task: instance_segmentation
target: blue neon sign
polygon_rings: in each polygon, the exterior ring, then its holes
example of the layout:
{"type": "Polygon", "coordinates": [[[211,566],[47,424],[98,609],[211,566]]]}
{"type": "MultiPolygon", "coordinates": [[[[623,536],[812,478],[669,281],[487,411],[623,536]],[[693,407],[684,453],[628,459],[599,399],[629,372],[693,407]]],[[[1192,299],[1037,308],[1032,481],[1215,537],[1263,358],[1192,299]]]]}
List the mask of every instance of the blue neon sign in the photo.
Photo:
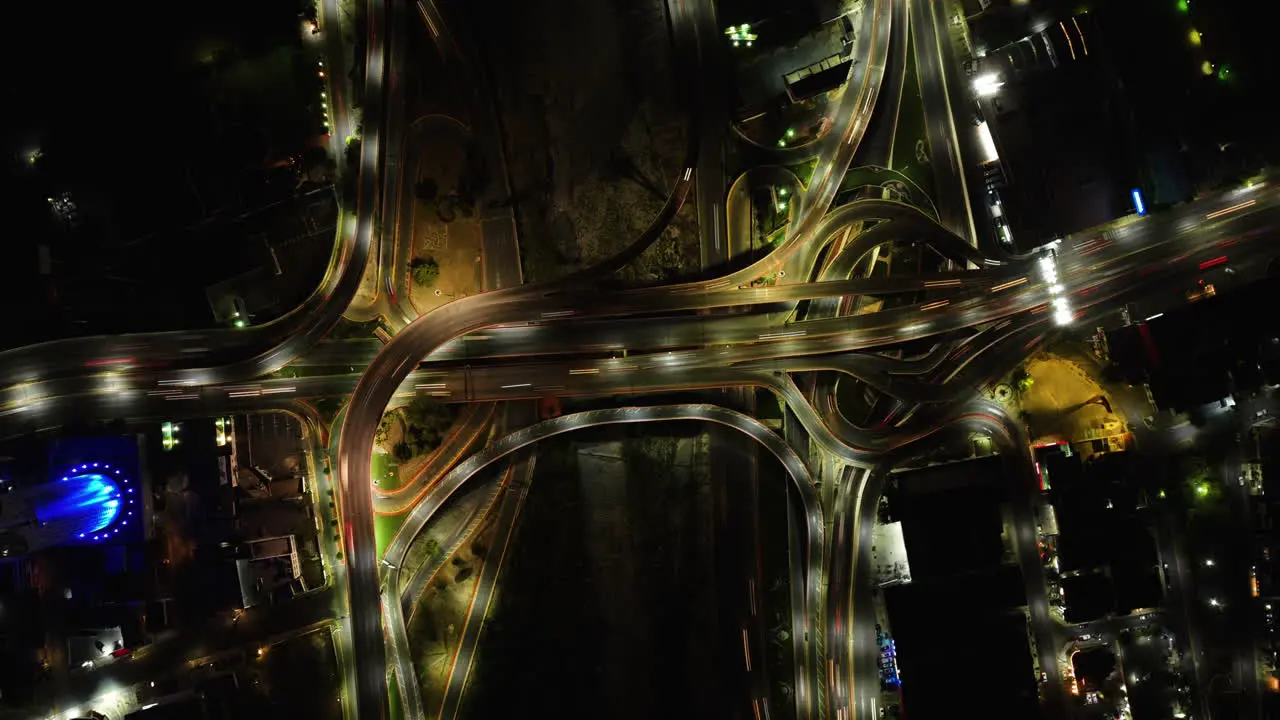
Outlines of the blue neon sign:
{"type": "Polygon", "coordinates": [[[1135,209],[1140,216],[1146,214],[1146,210],[1141,191],[1137,188],[1135,188],[1131,191],[1131,195],[1135,209]]]}

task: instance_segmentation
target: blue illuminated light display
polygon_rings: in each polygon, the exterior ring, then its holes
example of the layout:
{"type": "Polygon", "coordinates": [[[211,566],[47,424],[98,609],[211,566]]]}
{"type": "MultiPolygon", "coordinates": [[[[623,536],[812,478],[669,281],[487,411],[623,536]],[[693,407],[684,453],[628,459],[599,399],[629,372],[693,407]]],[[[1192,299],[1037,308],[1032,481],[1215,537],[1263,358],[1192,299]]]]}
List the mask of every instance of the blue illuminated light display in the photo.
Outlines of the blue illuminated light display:
{"type": "Polygon", "coordinates": [[[1134,207],[1139,216],[1146,215],[1146,207],[1140,189],[1134,188],[1136,189],[1131,190],[1131,195],[1134,207]]]}
{"type": "Polygon", "coordinates": [[[53,524],[61,525],[70,536],[83,541],[100,542],[116,536],[134,514],[135,497],[133,483],[121,470],[106,463],[93,462],[80,464],[69,469],[57,482],[51,483],[34,504],[35,513],[42,527],[53,524]]]}

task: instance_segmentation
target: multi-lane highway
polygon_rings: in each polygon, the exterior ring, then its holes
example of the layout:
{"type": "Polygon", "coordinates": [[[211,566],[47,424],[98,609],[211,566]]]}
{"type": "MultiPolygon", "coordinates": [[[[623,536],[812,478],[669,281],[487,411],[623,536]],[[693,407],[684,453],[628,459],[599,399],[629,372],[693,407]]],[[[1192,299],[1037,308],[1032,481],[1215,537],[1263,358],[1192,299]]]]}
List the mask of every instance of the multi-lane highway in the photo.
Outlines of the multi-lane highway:
{"type": "MultiPolygon", "coordinates": [[[[1075,292],[1090,292],[1082,298],[1085,304],[1112,294],[1104,290],[1107,283],[1141,283],[1143,278],[1158,275],[1167,282],[1170,277],[1183,277],[1189,284],[1197,269],[1197,253],[1220,252],[1217,247],[1226,243],[1236,263],[1248,262],[1253,256],[1268,257],[1257,224],[1272,217],[1275,208],[1269,204],[1262,210],[1254,210],[1270,191],[1258,190],[1243,201],[1235,194],[1226,198],[1215,198],[1178,217],[1155,218],[1119,228],[1100,238],[1068,238],[1058,249],[1063,278],[1075,292]],[[1188,222],[1188,217],[1205,216],[1238,206],[1243,202],[1256,203],[1198,224],[1188,222]]],[[[477,387],[476,394],[462,399],[501,399],[534,395],[533,388],[560,385],[564,394],[611,394],[710,385],[752,384],[752,379],[734,373],[749,373],[751,368],[725,368],[720,375],[697,372],[697,381],[668,372],[668,380],[662,380],[662,363],[670,363],[670,367],[704,368],[713,363],[705,356],[718,352],[714,350],[692,350],[670,355],[635,356],[625,359],[597,359],[593,369],[581,361],[534,365],[446,370],[456,379],[445,381],[446,387],[477,387]],[[620,373],[652,373],[638,381],[620,382],[620,373]],[[530,381],[526,388],[518,379],[536,376],[539,386],[530,381]],[[624,364],[646,363],[646,368],[627,369],[624,364]],[[492,379],[477,383],[475,377],[492,379]]],[[[351,386],[351,377],[298,378],[260,381],[220,390],[205,388],[162,386],[148,390],[129,389],[114,383],[128,383],[128,375],[109,374],[105,379],[96,376],[87,382],[101,386],[86,393],[100,400],[103,414],[121,413],[137,417],[171,415],[180,407],[184,412],[219,411],[241,399],[245,407],[265,400],[283,402],[291,393],[272,392],[277,388],[306,387],[308,383],[318,383],[317,395],[343,391],[351,386]]],[[[740,293],[759,302],[795,300],[832,293],[847,293],[858,289],[855,281],[834,281],[830,284],[848,283],[839,289],[823,289],[824,283],[766,288],[719,290],[704,293],[701,301],[724,296],[717,303],[744,304],[734,296],[740,293]]],[[[757,334],[756,342],[745,336],[738,353],[726,361],[750,361],[755,348],[768,349],[762,356],[782,370],[813,369],[813,363],[843,364],[824,358],[797,359],[796,338],[760,340],[757,334]]],[[[25,393],[36,392],[26,385],[4,416],[5,421],[21,423],[30,418],[43,418],[40,422],[57,423],[56,407],[63,399],[81,396],[62,394],[56,387],[84,381],[68,377],[34,399],[25,393]],[[13,412],[19,405],[27,410],[13,412]]],[[[995,279],[974,271],[970,276],[989,292],[995,279]]],[[[878,282],[878,292],[896,291],[896,283],[911,279],[898,279],[878,282]]],[[[544,328],[571,325],[537,320],[532,327],[535,336],[544,328]]],[[[804,407],[805,399],[798,393],[784,391],[783,395],[795,406],[804,407]]],[[[1033,287],[1018,291],[1031,293],[1027,306],[1043,306],[1044,299],[1034,300],[1033,287]]],[[[74,413],[83,416],[87,406],[76,400],[74,413]]],[[[865,460],[864,455],[848,454],[847,460],[865,460]]],[[[918,308],[905,312],[903,317],[922,314],[918,308]]],[[[765,386],[774,375],[763,373],[765,386]]],[[[890,362],[868,358],[871,364],[890,362]]],[[[921,289],[923,280],[915,279],[917,289],[921,289]]],[[[430,388],[438,382],[420,383],[430,388]]],[[[424,375],[442,371],[422,370],[424,375]]],[[[700,343],[681,341],[692,346],[700,343]]],[[[908,332],[903,338],[916,336],[908,332]]],[[[416,384],[408,392],[417,390],[416,384]]]]}
{"type": "Polygon", "coordinates": [[[938,188],[937,202],[944,225],[973,244],[988,233],[978,231],[978,225],[985,223],[983,206],[980,201],[975,212],[973,201],[981,188],[976,186],[971,177],[976,171],[972,123],[966,121],[971,117],[971,101],[961,85],[959,70],[947,32],[946,3],[929,0],[911,3],[911,19],[918,79],[925,114],[930,163],[938,188]]]}
{"type": "MultiPolygon", "coordinates": [[[[818,159],[807,187],[781,168],[756,169],[763,181],[795,190],[787,237],[768,255],[720,277],[661,287],[618,289],[600,281],[653,244],[697,183],[699,210],[713,241],[703,246],[706,265],[719,265],[750,230],[743,177],[725,191],[717,128],[720,107],[693,106],[684,168],[650,227],[615,257],[558,283],[506,288],[458,299],[416,319],[398,310],[392,342],[318,342],[353,298],[372,248],[375,212],[392,222],[405,192],[401,171],[415,147],[399,128],[406,118],[383,113],[388,95],[404,85],[403,47],[382,0],[369,0],[364,121],[356,210],[345,218],[326,279],[303,305],[274,323],[249,329],[64,340],[0,353],[0,436],[43,430],[86,416],[145,418],[221,413],[242,408],[300,408],[302,399],[350,394],[333,460],[341,501],[355,681],[349,708],[355,717],[382,717],[386,699],[388,639],[407,717],[423,716],[403,615],[423,579],[399,576],[409,546],[443,503],[478,472],[523,448],[555,435],[602,424],[683,420],[715,423],[738,430],[782,462],[801,498],[805,523],[804,557],[792,580],[805,590],[794,615],[799,715],[874,718],[877,695],[867,561],[876,503],[885,474],[942,429],[983,429],[998,438],[1001,451],[1023,457],[1018,431],[994,408],[971,404],[971,391],[1020,359],[1049,329],[1052,297],[1068,297],[1076,315],[1112,308],[1148,288],[1192,283],[1202,260],[1227,253],[1234,265],[1269,261],[1265,239],[1280,216],[1280,194],[1268,187],[1219,194],[1154,216],[1064,238],[1055,248],[1057,282],[1045,282],[1032,258],[989,257],[973,248],[974,223],[954,121],[955,69],[940,34],[941,4],[917,2],[910,16],[940,187],[939,221],[906,204],[871,198],[831,207],[870,122],[883,83],[899,93],[898,61],[889,62],[891,46],[902,49],[908,5],[902,0],[867,0],[858,17],[850,75],[826,136],[808,147],[778,151],[777,160],[818,159]],[[781,437],[746,415],[709,405],[640,407],[572,414],[508,433],[467,458],[495,414],[493,404],[473,409],[407,488],[386,493],[373,487],[369,469],[375,427],[392,402],[426,392],[448,402],[484,403],[548,396],[643,394],[711,387],[757,387],[779,396],[816,447],[845,467],[831,507],[824,509],[809,469],[781,437]],[[843,416],[830,383],[806,395],[789,374],[815,370],[839,372],[896,400],[900,407],[878,428],[861,428],[843,416]],[[849,277],[870,252],[893,244],[930,248],[961,270],[927,274],[849,277]],[[409,517],[382,558],[375,553],[373,514],[409,509],[409,517]],[[846,316],[840,297],[894,298],[889,309],[846,316]],[[924,355],[899,359],[873,351],[928,339],[935,347],[924,355]],[[308,357],[284,377],[266,378],[306,352],[308,357]],[[730,315],[701,312],[731,306],[750,310],[730,315]],[[393,181],[376,203],[380,176],[393,181]],[[715,240],[724,228],[723,255],[715,240]]],[[[710,2],[670,2],[677,61],[698,64],[696,87],[719,61],[702,46],[716,29],[710,2]]],[[[382,238],[381,276],[389,296],[402,294],[405,258],[393,238],[382,238]]],[[[466,58],[436,6],[419,2],[419,14],[443,49],[466,58]]],[[[512,259],[513,234],[491,253],[512,259]]],[[[500,266],[502,276],[519,276],[518,260],[500,266]]],[[[488,119],[484,145],[501,144],[488,119]]]]}

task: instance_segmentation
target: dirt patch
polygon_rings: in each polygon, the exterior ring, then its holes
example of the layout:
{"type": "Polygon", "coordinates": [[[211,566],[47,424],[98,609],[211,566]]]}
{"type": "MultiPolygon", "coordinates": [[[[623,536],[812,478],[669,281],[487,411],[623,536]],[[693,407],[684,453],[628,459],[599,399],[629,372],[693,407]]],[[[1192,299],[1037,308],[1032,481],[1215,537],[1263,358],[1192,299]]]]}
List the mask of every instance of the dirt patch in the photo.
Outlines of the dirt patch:
{"type": "MultiPolygon", "coordinates": [[[[612,254],[632,242],[655,217],[682,167],[687,118],[676,96],[664,3],[659,0],[625,0],[609,3],[586,0],[534,0],[473,18],[494,69],[493,81],[503,122],[526,282],[561,276],[612,254]]],[[[644,278],[683,272],[698,261],[697,234],[684,223],[667,233],[631,274],[644,278]]]]}
{"type": "MultiPolygon", "coordinates": [[[[439,705],[474,596],[483,558],[472,553],[473,547],[488,547],[493,537],[493,524],[487,526],[475,534],[475,542],[464,544],[439,571],[428,586],[416,610],[409,619],[410,646],[415,650],[414,665],[418,672],[424,706],[435,709],[439,705]]],[[[478,610],[475,618],[478,622],[484,617],[484,610],[478,610]]]]}
{"type": "Polygon", "coordinates": [[[1021,391],[1020,404],[1033,435],[1040,437],[1052,437],[1074,441],[1083,439],[1087,431],[1100,426],[1104,421],[1118,419],[1102,405],[1089,401],[1106,394],[1101,384],[1076,362],[1056,355],[1042,355],[1031,359],[1024,365],[1032,383],[1021,391]]]}
{"type": "Polygon", "coordinates": [[[432,185],[436,199],[416,198],[410,225],[413,235],[406,264],[417,258],[435,259],[440,271],[438,278],[432,287],[426,288],[411,282],[410,301],[419,314],[425,313],[456,298],[480,291],[481,233],[478,217],[474,210],[459,210],[449,198],[458,194],[459,181],[467,164],[467,135],[460,126],[443,124],[452,121],[441,120],[422,130],[423,135],[414,178],[415,185],[425,183],[432,185]]]}

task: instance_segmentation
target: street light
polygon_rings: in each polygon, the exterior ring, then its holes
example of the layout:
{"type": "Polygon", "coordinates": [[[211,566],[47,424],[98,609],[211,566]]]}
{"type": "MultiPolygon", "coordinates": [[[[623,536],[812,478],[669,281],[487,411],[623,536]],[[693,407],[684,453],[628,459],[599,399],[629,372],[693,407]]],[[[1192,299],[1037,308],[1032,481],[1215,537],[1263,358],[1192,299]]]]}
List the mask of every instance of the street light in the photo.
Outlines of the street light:
{"type": "Polygon", "coordinates": [[[742,24],[737,26],[732,26],[725,31],[726,36],[731,40],[733,47],[739,47],[744,45],[749,48],[758,37],[756,34],[752,33],[749,24],[742,24]]]}
{"type": "Polygon", "coordinates": [[[985,74],[974,79],[974,91],[980,97],[989,97],[995,95],[998,90],[1003,84],[999,79],[999,76],[995,74],[985,74]]]}
{"type": "Polygon", "coordinates": [[[181,423],[166,422],[161,425],[162,433],[162,449],[166,451],[172,451],[179,443],[179,434],[181,427],[181,423]]]}
{"type": "Polygon", "coordinates": [[[1207,567],[1215,567],[1215,561],[1211,558],[1206,558],[1204,561],[1204,565],[1207,567]]]}

